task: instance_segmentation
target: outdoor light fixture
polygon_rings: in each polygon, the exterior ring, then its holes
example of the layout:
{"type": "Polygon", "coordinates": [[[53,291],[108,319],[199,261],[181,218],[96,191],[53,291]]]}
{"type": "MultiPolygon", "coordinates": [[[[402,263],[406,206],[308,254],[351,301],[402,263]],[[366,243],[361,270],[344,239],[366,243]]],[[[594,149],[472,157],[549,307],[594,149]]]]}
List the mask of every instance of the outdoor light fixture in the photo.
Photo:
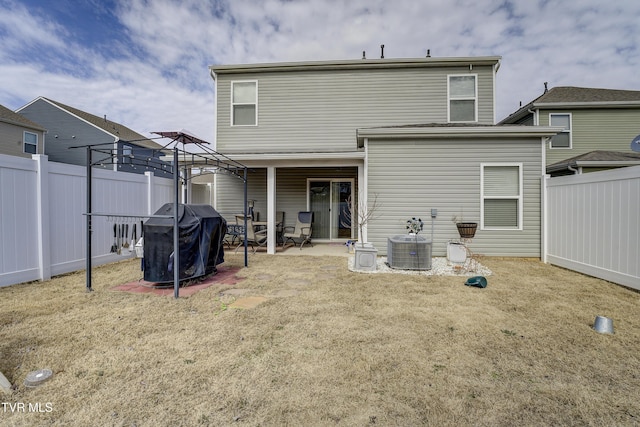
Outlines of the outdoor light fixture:
{"type": "Polygon", "coordinates": [[[248,199],[250,200],[247,200],[248,210],[248,216],[251,217],[251,218],[253,222],[254,216],[254,205],[256,200],[252,199],[248,199]]]}

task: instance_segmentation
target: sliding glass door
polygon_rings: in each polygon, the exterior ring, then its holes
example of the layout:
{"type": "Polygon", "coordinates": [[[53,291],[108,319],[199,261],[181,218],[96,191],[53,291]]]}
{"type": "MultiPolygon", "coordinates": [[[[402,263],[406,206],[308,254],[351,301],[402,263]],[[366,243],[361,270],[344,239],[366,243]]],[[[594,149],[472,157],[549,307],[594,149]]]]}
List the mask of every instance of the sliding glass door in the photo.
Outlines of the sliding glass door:
{"type": "Polygon", "coordinates": [[[347,240],[353,237],[353,224],[351,216],[351,211],[353,180],[335,179],[308,179],[309,209],[314,213],[313,236],[316,239],[339,240],[347,240]]]}

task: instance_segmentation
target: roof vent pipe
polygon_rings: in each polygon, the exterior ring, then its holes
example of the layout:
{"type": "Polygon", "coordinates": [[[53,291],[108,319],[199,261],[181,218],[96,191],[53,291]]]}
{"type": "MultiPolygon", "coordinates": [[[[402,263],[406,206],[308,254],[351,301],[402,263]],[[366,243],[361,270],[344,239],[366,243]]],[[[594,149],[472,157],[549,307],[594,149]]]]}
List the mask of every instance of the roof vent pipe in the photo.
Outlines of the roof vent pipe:
{"type": "Polygon", "coordinates": [[[384,59],[384,44],[380,45],[381,49],[381,59],[384,59]]]}
{"type": "Polygon", "coordinates": [[[547,93],[548,91],[548,82],[544,82],[544,93],[547,93]]]}
{"type": "Polygon", "coordinates": [[[426,57],[429,58],[431,57],[430,50],[431,49],[427,49],[427,53],[426,57]]]}
{"type": "Polygon", "coordinates": [[[366,52],[364,51],[362,51],[362,58],[363,60],[366,59],[366,52]]]}

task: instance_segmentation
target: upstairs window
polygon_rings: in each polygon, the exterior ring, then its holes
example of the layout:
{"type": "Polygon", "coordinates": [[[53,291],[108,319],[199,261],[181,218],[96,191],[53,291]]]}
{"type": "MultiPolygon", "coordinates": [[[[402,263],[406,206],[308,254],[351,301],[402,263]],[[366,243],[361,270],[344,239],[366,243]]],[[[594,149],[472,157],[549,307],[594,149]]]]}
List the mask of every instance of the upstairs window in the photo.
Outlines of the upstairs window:
{"type": "Polygon", "coordinates": [[[232,101],[231,122],[232,126],[257,126],[257,81],[238,81],[231,83],[231,103],[232,101]]]}
{"type": "Polygon", "coordinates": [[[571,114],[549,114],[549,122],[550,126],[562,127],[564,130],[556,135],[552,137],[551,144],[551,148],[563,148],[568,149],[572,148],[571,120],[571,114]]]}
{"type": "Polygon", "coordinates": [[[482,199],[481,216],[483,229],[509,229],[522,230],[522,164],[482,164],[481,169],[481,189],[482,199]]]}
{"type": "Polygon", "coordinates": [[[448,78],[448,95],[449,103],[448,108],[449,122],[477,122],[477,83],[476,85],[477,75],[450,75],[448,78]]]}
{"type": "Polygon", "coordinates": [[[23,139],[24,141],[23,147],[24,153],[33,154],[37,154],[38,138],[37,134],[25,131],[23,139]]]}

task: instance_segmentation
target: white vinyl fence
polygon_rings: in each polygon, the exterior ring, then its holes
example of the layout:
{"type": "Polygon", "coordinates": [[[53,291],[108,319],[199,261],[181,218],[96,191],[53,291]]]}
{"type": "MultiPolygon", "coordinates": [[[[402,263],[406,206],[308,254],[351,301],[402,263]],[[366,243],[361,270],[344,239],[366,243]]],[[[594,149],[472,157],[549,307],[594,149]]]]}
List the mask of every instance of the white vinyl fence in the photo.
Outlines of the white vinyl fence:
{"type": "MultiPolygon", "coordinates": [[[[0,287],[35,280],[48,280],[53,276],[85,268],[86,238],[86,167],[49,162],[47,156],[35,155],[30,159],[0,155],[0,287]]],[[[113,231],[113,222],[124,223],[128,221],[114,215],[150,215],[165,203],[173,201],[173,179],[155,178],[151,172],[142,175],[98,169],[92,169],[92,212],[114,214],[113,218],[94,216],[92,226],[92,258],[94,265],[116,261],[122,257],[109,251],[114,242],[113,231]]],[[[129,223],[129,239],[131,239],[133,219],[129,223]]]]}
{"type": "Polygon", "coordinates": [[[546,261],[550,263],[640,290],[640,165],[612,170],[546,179],[547,204],[546,261]]]}

